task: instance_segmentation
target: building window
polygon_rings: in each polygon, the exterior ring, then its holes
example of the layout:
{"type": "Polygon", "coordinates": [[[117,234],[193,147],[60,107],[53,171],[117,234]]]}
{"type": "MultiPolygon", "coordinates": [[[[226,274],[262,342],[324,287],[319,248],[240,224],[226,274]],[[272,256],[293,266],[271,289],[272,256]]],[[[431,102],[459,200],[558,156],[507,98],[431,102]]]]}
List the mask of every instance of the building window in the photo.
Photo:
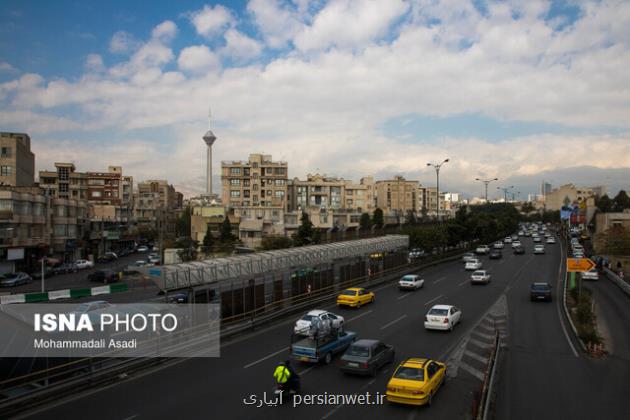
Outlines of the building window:
{"type": "Polygon", "coordinates": [[[1,153],[0,157],[6,158],[10,158],[11,156],[11,147],[2,147],[1,149],[1,153]]]}
{"type": "Polygon", "coordinates": [[[250,196],[250,190],[244,190],[243,193],[243,197],[245,198],[249,198],[250,196]]]}
{"type": "Polygon", "coordinates": [[[12,167],[10,166],[0,166],[0,175],[3,176],[11,176],[12,174],[12,167]]]}
{"type": "Polygon", "coordinates": [[[278,190],[280,191],[275,191],[275,197],[278,198],[284,198],[284,191],[278,190]]]}
{"type": "Polygon", "coordinates": [[[275,181],[275,185],[278,186],[283,186],[285,184],[285,180],[283,179],[276,179],[275,181]]]}
{"type": "Polygon", "coordinates": [[[240,179],[230,179],[230,185],[233,186],[240,186],[240,179]]]}
{"type": "Polygon", "coordinates": [[[9,199],[0,199],[0,211],[12,211],[13,209],[13,201],[9,199]]]}
{"type": "Polygon", "coordinates": [[[91,197],[94,198],[101,198],[102,196],[102,192],[100,191],[92,191],[91,193],[91,197]]]}
{"type": "Polygon", "coordinates": [[[250,185],[250,181],[249,179],[245,179],[244,181],[243,179],[243,186],[245,187],[249,187],[250,185]]]}
{"type": "Polygon", "coordinates": [[[258,164],[259,163],[255,162],[252,164],[252,168],[256,169],[257,167],[258,169],[258,164]]]}
{"type": "Polygon", "coordinates": [[[68,181],[69,177],[69,168],[63,167],[62,167],[58,169],[58,175],[60,180],[63,181],[68,181]]]}
{"type": "Polygon", "coordinates": [[[240,191],[230,191],[230,197],[235,198],[240,198],[240,191]]]}
{"type": "Polygon", "coordinates": [[[286,168],[282,168],[282,167],[280,168],[275,168],[275,174],[278,175],[286,175],[286,168]]]}
{"type": "Polygon", "coordinates": [[[235,175],[240,175],[241,171],[241,168],[237,167],[234,167],[230,168],[230,174],[235,175]]]}

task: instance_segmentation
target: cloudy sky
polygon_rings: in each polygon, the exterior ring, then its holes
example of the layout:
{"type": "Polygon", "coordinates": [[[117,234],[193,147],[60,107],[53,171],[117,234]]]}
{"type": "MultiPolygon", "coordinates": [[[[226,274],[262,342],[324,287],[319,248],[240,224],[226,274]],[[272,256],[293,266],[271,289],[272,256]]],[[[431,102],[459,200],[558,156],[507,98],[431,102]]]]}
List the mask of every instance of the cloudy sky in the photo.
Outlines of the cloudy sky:
{"type": "Polygon", "coordinates": [[[138,179],[166,178],[187,195],[204,191],[205,147],[201,138],[207,127],[208,108],[212,109],[212,128],[218,138],[213,149],[215,173],[219,174],[220,160],[246,160],[250,152],[262,152],[289,163],[290,178],[317,172],[356,179],[367,174],[382,178],[398,174],[434,186],[436,173],[425,164],[451,158],[440,173],[441,189],[480,196],[483,187],[473,180],[478,177],[500,177],[499,186],[513,185],[524,194],[535,192],[543,178],[557,185],[568,181],[609,185],[612,190],[630,187],[630,1],[347,0],[264,0],[209,2],[171,2],[83,1],[30,2],[4,0],[0,9],[0,130],[30,133],[38,169],[52,168],[54,161],[73,161],[80,170],[101,170],[114,163],[138,179]]]}

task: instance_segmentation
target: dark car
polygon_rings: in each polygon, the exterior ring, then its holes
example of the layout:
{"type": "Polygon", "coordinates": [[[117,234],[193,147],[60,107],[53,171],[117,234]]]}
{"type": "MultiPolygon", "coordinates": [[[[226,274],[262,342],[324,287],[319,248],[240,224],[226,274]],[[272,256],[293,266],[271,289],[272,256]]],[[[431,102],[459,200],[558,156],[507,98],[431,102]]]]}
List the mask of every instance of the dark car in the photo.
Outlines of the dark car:
{"type": "Polygon", "coordinates": [[[540,282],[536,282],[531,284],[530,289],[530,297],[531,301],[536,301],[540,300],[551,301],[552,299],[552,286],[548,283],[540,282]]]}
{"type": "Polygon", "coordinates": [[[502,258],[502,252],[496,248],[489,253],[489,259],[498,259],[502,258]]]}
{"type": "Polygon", "coordinates": [[[29,283],[32,282],[32,278],[28,274],[21,272],[17,272],[15,273],[8,273],[0,276],[0,286],[5,287],[11,287],[29,283]]]}
{"type": "MultiPolygon", "coordinates": [[[[46,266],[44,270],[44,274],[45,278],[53,277],[56,273],[55,269],[54,269],[50,267],[46,266]]],[[[31,278],[35,280],[41,280],[42,277],[42,273],[41,268],[30,273],[31,278]]]]}
{"type": "Polygon", "coordinates": [[[115,271],[107,269],[102,270],[97,270],[91,274],[88,275],[88,280],[92,282],[98,282],[106,284],[111,283],[117,282],[119,280],[118,275],[115,271]]]}
{"type": "Polygon", "coordinates": [[[117,260],[117,258],[118,258],[116,254],[112,252],[106,252],[104,255],[100,256],[97,260],[97,262],[104,263],[108,263],[117,260]]]}
{"type": "Polygon", "coordinates": [[[516,255],[521,255],[525,254],[525,248],[522,246],[518,246],[513,249],[513,253],[516,255]]]}
{"type": "Polygon", "coordinates": [[[351,344],[340,360],[340,369],[345,373],[366,374],[374,376],[379,368],[388,363],[393,362],[395,354],[393,346],[385,344],[380,341],[371,339],[361,339],[351,344]]]}
{"type": "Polygon", "coordinates": [[[171,303],[188,303],[188,293],[180,292],[179,293],[175,293],[171,294],[168,295],[168,302],[171,303]]]}

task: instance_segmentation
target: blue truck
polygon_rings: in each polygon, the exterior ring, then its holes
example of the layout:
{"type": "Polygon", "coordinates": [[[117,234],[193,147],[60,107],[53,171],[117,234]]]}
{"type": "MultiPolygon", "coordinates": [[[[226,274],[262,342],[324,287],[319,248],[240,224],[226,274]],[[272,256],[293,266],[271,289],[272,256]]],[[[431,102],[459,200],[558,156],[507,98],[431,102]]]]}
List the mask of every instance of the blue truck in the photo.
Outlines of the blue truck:
{"type": "Polygon", "coordinates": [[[331,361],[333,356],[338,353],[346,350],[353,341],[357,340],[357,333],[348,331],[344,331],[340,329],[334,329],[331,333],[324,337],[320,338],[294,336],[295,340],[291,346],[291,354],[292,358],[298,361],[310,363],[316,363],[323,361],[328,365],[331,361]]]}

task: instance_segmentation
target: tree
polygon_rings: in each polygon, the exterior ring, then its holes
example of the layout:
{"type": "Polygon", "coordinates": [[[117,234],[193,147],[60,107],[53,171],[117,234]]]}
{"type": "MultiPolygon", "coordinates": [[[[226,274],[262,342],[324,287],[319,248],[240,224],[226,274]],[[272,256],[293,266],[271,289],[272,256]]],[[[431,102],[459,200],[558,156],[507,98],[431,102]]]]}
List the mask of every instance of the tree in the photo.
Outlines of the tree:
{"type": "Polygon", "coordinates": [[[372,219],[372,224],[377,227],[376,228],[380,229],[384,226],[384,221],[383,210],[377,207],[374,211],[372,219]]]}
{"type": "Polygon", "coordinates": [[[531,212],[535,211],[535,208],[533,204],[529,202],[525,202],[521,207],[521,212],[525,214],[531,213],[531,212]]]}
{"type": "Polygon", "coordinates": [[[220,241],[224,243],[229,243],[233,241],[235,239],[233,234],[232,233],[232,227],[228,216],[226,216],[223,221],[220,228],[220,241]]]}
{"type": "Polygon", "coordinates": [[[212,247],[214,243],[214,239],[211,230],[209,222],[207,225],[207,229],[205,235],[203,239],[203,246],[205,251],[207,252],[212,247]]]}
{"type": "Polygon", "coordinates": [[[191,237],[191,207],[187,205],[179,216],[176,221],[176,227],[177,237],[191,237]]]}
{"type": "Polygon", "coordinates": [[[412,211],[414,210],[408,210],[405,219],[405,224],[409,225],[413,225],[417,224],[417,220],[414,212],[412,211]]]}
{"type": "Polygon", "coordinates": [[[367,212],[363,212],[361,216],[360,221],[360,229],[363,230],[369,230],[371,226],[371,220],[369,215],[367,212]]]}
{"type": "Polygon", "coordinates": [[[597,252],[610,255],[630,255],[630,229],[627,229],[622,226],[613,226],[603,233],[598,234],[596,238],[597,252]]]}
{"type": "Polygon", "coordinates": [[[189,237],[181,237],[175,242],[174,246],[179,249],[177,253],[182,262],[192,261],[196,260],[197,256],[197,251],[198,243],[189,237]]]}
{"type": "Polygon", "coordinates": [[[301,218],[301,224],[298,228],[297,232],[293,235],[293,242],[295,246],[300,246],[307,245],[313,242],[313,235],[314,235],[312,222],[311,222],[307,213],[303,211],[301,218]]]}
{"type": "Polygon", "coordinates": [[[630,209],[630,198],[627,194],[625,190],[620,190],[613,200],[614,202],[614,211],[621,212],[626,209],[630,209]]]}
{"type": "Polygon", "coordinates": [[[599,211],[603,213],[607,213],[612,211],[614,202],[609,198],[607,194],[606,194],[596,199],[596,200],[595,204],[599,211]]]}
{"type": "Polygon", "coordinates": [[[262,238],[261,245],[262,250],[269,250],[284,249],[292,247],[292,242],[291,238],[284,236],[266,236],[262,238]]]}

